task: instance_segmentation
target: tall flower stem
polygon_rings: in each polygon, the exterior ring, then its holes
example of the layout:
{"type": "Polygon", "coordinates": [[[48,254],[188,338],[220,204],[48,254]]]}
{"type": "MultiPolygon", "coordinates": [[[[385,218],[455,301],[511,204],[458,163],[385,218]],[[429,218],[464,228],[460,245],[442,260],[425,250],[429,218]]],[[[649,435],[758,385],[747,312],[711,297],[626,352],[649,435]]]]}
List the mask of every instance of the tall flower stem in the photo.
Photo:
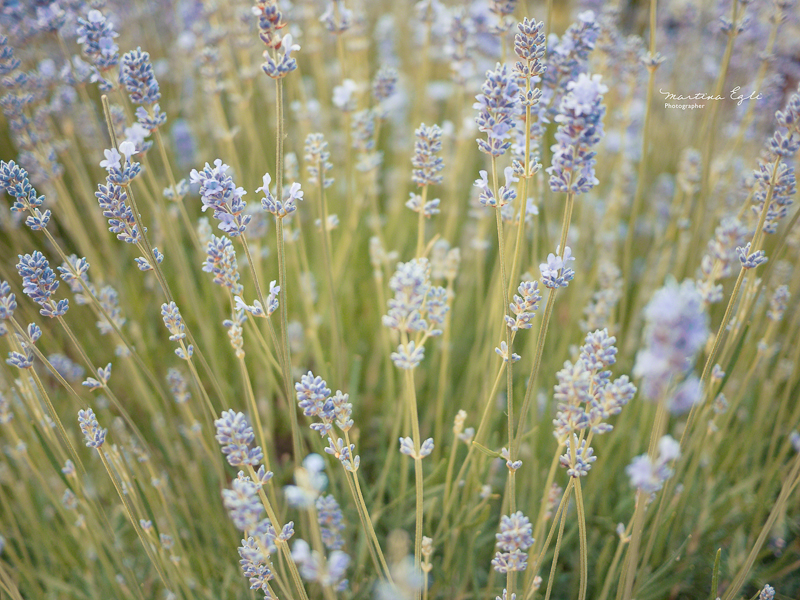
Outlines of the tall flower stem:
{"type": "MultiPolygon", "coordinates": [[[[509,360],[505,361],[507,385],[507,428],[510,460],[514,462],[515,454],[513,447],[514,437],[513,425],[514,421],[513,399],[512,346],[512,332],[505,322],[505,318],[509,305],[509,294],[507,276],[505,264],[505,252],[504,227],[499,206],[495,211],[498,238],[499,254],[498,259],[500,264],[501,278],[500,282],[503,302],[503,328],[505,333],[508,356],[509,360]]],[[[508,487],[510,506],[510,512],[516,512],[516,491],[515,470],[509,468],[508,487]]],[[[496,157],[492,155],[492,173],[494,198],[499,198],[497,175],[496,157]]]]}
{"type": "Polygon", "coordinates": [[[138,520],[134,517],[133,509],[126,498],[126,494],[122,489],[101,446],[97,452],[115,488],[119,497],[122,502],[127,516],[132,526],[136,532],[147,555],[165,587],[170,589],[167,576],[152,549],[150,543],[145,537],[138,520]]]}
{"type": "MultiPolygon", "coordinates": [[[[623,277],[629,290],[632,286],[632,256],[636,225],[641,207],[644,190],[651,129],[650,124],[652,116],[652,102],[654,94],[655,74],[658,67],[656,60],[657,6],[657,0],[651,0],[650,9],[649,57],[652,62],[647,64],[648,78],[644,119],[643,123],[641,153],[638,169],[636,187],[629,217],[623,255],[623,277]]],[[[627,312],[628,294],[624,293],[621,299],[620,316],[623,321],[627,312]]]]}
{"type": "MultiPolygon", "coordinates": [[[[288,338],[288,296],[286,272],[286,257],[283,220],[276,216],[277,251],[279,268],[279,285],[281,289],[282,299],[280,306],[281,339],[283,347],[283,372],[284,380],[287,384],[287,393],[291,399],[291,384],[292,380],[291,367],[291,355],[288,338]]],[[[276,81],[276,190],[278,197],[282,199],[283,181],[284,141],[283,94],[283,79],[277,77],[276,81]]],[[[293,402],[287,400],[292,431],[294,463],[298,467],[302,451],[302,445],[301,438],[296,410],[293,402]]]]}
{"type": "Polygon", "coordinates": [[[533,398],[534,384],[540,368],[550,319],[553,311],[554,302],[556,295],[556,289],[550,289],[548,295],[537,341],[536,354],[531,369],[530,376],[523,401],[519,419],[519,423],[513,445],[512,456],[515,456],[518,452],[525,429],[526,418],[533,398]]]}
{"type": "MultiPolygon", "coordinates": [[[[142,222],[142,218],[135,199],[132,187],[129,183],[124,188],[129,200],[136,225],[139,230],[144,251],[162,290],[168,302],[173,302],[174,298],[151,245],[142,222]]],[[[199,348],[190,330],[188,324],[184,324],[187,337],[194,348],[198,358],[206,371],[217,394],[220,399],[224,397],[223,393],[217,379],[199,348]]],[[[117,140],[111,117],[108,95],[102,95],[101,99],[105,114],[106,122],[113,147],[118,148],[117,140]]]]}
{"type": "MultiPolygon", "coordinates": [[[[701,388],[705,396],[711,372],[733,312],[733,308],[736,302],[744,278],[745,270],[742,266],[727,305],[725,313],[716,334],[713,344],[706,361],[701,378],[701,388]]],[[[757,251],[761,240],[763,228],[773,195],[778,173],[778,167],[781,159],[779,156],[773,164],[773,170],[769,188],[751,244],[751,252],[757,251]]],[[[687,418],[687,422],[681,437],[681,447],[683,447],[684,440],[689,429],[699,403],[694,403],[687,418]]]]}
{"type": "MultiPolygon", "coordinates": [[[[415,571],[420,572],[423,520],[423,483],[422,458],[420,454],[421,443],[415,386],[413,369],[406,369],[406,380],[408,407],[412,428],[412,432],[415,454],[414,460],[415,466],[415,542],[414,547],[415,571]]],[[[421,591],[417,590],[416,595],[418,599],[421,595],[421,591]]]]}
{"type": "MultiPolygon", "coordinates": [[[[524,239],[528,192],[530,153],[531,149],[530,130],[532,117],[530,104],[526,102],[525,119],[525,150],[523,167],[525,172],[522,178],[522,196],[520,199],[519,216],[519,220],[517,228],[513,260],[508,285],[508,295],[512,294],[517,277],[522,251],[522,240],[524,239]]],[[[526,77],[526,94],[530,92],[531,86],[530,78],[526,77]]],[[[529,71],[531,67],[531,61],[526,61],[529,71]]]]}
{"type": "Polygon", "coordinates": [[[425,226],[424,207],[427,199],[428,185],[423,185],[421,193],[421,199],[418,216],[418,235],[416,251],[416,257],[420,258],[423,256],[425,244],[424,245],[425,235],[425,226]]]}
{"type": "Polygon", "coordinates": [[[321,234],[323,249],[324,266],[329,293],[333,335],[333,362],[336,368],[337,377],[341,379],[345,377],[343,359],[345,355],[345,349],[343,341],[335,290],[331,257],[331,237],[328,228],[328,208],[324,185],[324,165],[321,159],[317,163],[320,200],[319,205],[319,211],[321,227],[321,234]]]}
{"type": "MultiPolygon", "coordinates": [[[[303,600],[309,600],[301,579],[297,566],[286,541],[276,540],[276,545],[281,552],[286,562],[299,596],[303,600]]],[[[275,530],[280,533],[282,529],[280,522],[262,486],[258,489],[258,494],[265,509],[268,517],[275,530]]],[[[259,480],[255,470],[252,465],[247,465],[250,478],[254,482],[259,480]]]]}

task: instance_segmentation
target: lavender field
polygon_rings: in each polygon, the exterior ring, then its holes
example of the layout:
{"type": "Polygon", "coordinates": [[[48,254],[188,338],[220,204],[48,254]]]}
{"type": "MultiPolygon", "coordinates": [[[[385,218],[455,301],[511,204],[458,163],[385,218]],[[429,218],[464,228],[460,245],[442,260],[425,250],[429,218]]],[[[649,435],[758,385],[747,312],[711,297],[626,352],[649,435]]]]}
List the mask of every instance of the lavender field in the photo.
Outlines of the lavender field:
{"type": "Polygon", "coordinates": [[[795,171],[800,147],[800,9],[794,0],[149,0],[0,0],[0,347],[0,599],[279,600],[787,600],[800,598],[800,235],[795,171]]]}

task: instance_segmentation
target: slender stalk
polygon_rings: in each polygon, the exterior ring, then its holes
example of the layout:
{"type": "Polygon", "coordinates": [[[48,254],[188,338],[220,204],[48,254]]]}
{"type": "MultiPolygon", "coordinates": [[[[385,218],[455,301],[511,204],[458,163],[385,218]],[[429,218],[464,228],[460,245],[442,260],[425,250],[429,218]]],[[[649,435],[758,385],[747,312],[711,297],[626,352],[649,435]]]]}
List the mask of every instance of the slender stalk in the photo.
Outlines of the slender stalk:
{"type": "Polygon", "coordinates": [[[321,234],[323,249],[324,266],[329,293],[333,335],[333,344],[335,349],[333,353],[333,361],[336,366],[336,371],[339,378],[345,377],[343,359],[345,352],[345,347],[343,341],[333,278],[333,270],[331,258],[331,239],[328,227],[328,211],[327,200],[324,189],[324,167],[323,162],[320,158],[317,165],[320,200],[319,210],[321,226],[321,234]]]}
{"type": "MultiPolygon", "coordinates": [[[[299,595],[302,600],[309,600],[301,579],[298,569],[290,550],[287,542],[275,539],[275,543],[286,561],[296,589],[299,595]]],[[[270,520],[273,526],[278,533],[282,531],[282,526],[262,486],[258,489],[258,494],[270,520]]],[[[247,466],[251,480],[257,481],[257,475],[252,465],[247,466]]]]}
{"type": "MultiPolygon", "coordinates": [[[[412,432],[415,454],[414,460],[415,472],[415,541],[414,545],[415,571],[420,573],[423,520],[423,484],[422,459],[420,452],[421,443],[413,369],[406,369],[406,380],[408,407],[412,428],[412,432]]],[[[421,597],[421,592],[417,589],[416,594],[417,598],[421,597]]]]}
{"type": "Polygon", "coordinates": [[[588,555],[586,533],[586,517],[580,478],[575,478],[576,503],[578,518],[579,536],[580,558],[580,588],[578,600],[585,600],[586,596],[588,575],[588,555]]]}
{"type": "Polygon", "coordinates": [[[424,207],[427,199],[428,185],[422,186],[421,198],[418,215],[418,234],[416,252],[416,257],[421,258],[424,253],[425,228],[424,207]]]}

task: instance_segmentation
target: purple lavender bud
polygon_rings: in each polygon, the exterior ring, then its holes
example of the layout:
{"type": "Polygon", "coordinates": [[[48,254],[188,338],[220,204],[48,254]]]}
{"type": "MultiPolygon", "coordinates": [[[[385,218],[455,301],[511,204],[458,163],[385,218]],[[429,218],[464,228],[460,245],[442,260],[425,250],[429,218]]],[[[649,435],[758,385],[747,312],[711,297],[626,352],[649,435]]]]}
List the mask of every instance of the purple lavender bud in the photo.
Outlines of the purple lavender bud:
{"type": "Polygon", "coordinates": [[[442,182],[443,177],[437,174],[445,167],[442,158],[436,155],[442,149],[442,130],[437,124],[429,127],[423,123],[415,132],[416,139],[414,147],[415,153],[412,159],[413,170],[412,175],[412,181],[420,187],[427,185],[436,185],[442,182]]]}
{"type": "Polygon", "coordinates": [[[764,251],[760,250],[752,253],[748,253],[751,247],[751,243],[749,241],[744,248],[738,246],[736,249],[739,259],[743,269],[752,269],[768,261],[764,251]]]}
{"type": "MultiPolygon", "coordinates": [[[[773,321],[779,321],[781,320],[786,309],[788,300],[790,296],[789,290],[787,285],[780,285],[775,291],[770,301],[770,307],[766,314],[768,318],[773,321]]],[[[0,311],[2,311],[2,306],[0,303],[0,311]]],[[[0,318],[2,318],[2,312],[0,312],[0,318]]]]}
{"type": "Polygon", "coordinates": [[[326,177],[327,173],[334,166],[329,162],[330,156],[328,149],[328,144],[321,133],[311,133],[306,138],[304,148],[305,153],[304,158],[309,176],[308,181],[313,184],[318,184],[320,175],[323,179],[323,187],[328,189],[333,183],[335,179],[326,177]]]}
{"type": "Polygon", "coordinates": [[[334,496],[329,494],[329,495],[320,496],[316,501],[317,516],[321,530],[322,538],[325,547],[330,550],[339,550],[345,544],[340,532],[344,530],[343,516],[339,505],[334,496]]]}
{"type": "Polygon", "coordinates": [[[409,437],[399,437],[400,447],[400,452],[405,455],[412,457],[416,457],[416,452],[414,446],[413,440],[409,437]]]}
{"type": "Polygon", "coordinates": [[[185,404],[191,397],[191,393],[189,390],[188,382],[181,371],[175,368],[169,368],[167,376],[167,380],[169,384],[170,390],[174,399],[177,404],[185,404]]]}
{"type": "Polygon", "coordinates": [[[123,187],[112,182],[107,182],[107,185],[98,184],[98,191],[94,193],[97,198],[104,217],[108,219],[109,231],[115,233],[118,239],[127,243],[135,244],[141,242],[141,236],[132,211],[127,204],[127,194],[123,187]]]}
{"type": "Polygon", "coordinates": [[[350,29],[353,19],[353,11],[345,7],[343,0],[333,0],[327,4],[325,12],[320,16],[319,20],[330,33],[337,34],[343,33],[350,29]]]}
{"type": "Polygon", "coordinates": [[[258,18],[259,35],[261,39],[268,47],[273,48],[278,47],[280,43],[280,39],[276,36],[277,31],[286,25],[282,20],[282,14],[278,8],[277,4],[269,0],[259,0],[252,9],[252,13],[258,18]]]}
{"type": "Polygon", "coordinates": [[[15,199],[11,207],[11,212],[23,212],[28,211],[30,214],[24,223],[33,230],[40,230],[46,228],[51,216],[51,211],[46,209],[43,213],[39,210],[45,198],[44,196],[38,196],[36,190],[30,183],[27,171],[12,161],[8,162],[0,161],[0,191],[5,191],[15,199]]]}
{"type": "Polygon", "coordinates": [[[538,282],[532,281],[522,281],[518,288],[519,295],[513,295],[513,303],[509,304],[509,308],[515,316],[514,320],[508,316],[505,317],[506,323],[514,332],[520,329],[530,329],[532,326],[532,320],[538,307],[541,296],[538,289],[538,282]]]}
{"type": "Polygon", "coordinates": [[[18,255],[20,261],[16,267],[23,280],[23,292],[41,306],[40,314],[51,318],[63,316],[68,311],[68,300],[64,299],[57,302],[50,298],[58,288],[59,283],[47,260],[41,252],[35,250],[32,255],[18,255]]]}
{"type": "Polygon", "coordinates": [[[774,600],[775,594],[775,589],[767,583],[760,592],[757,600],[774,600]]]}
{"type": "Polygon", "coordinates": [[[288,190],[288,194],[284,195],[283,200],[277,200],[271,193],[269,188],[271,181],[271,177],[267,172],[263,177],[263,185],[255,190],[260,191],[266,195],[261,201],[262,207],[265,211],[269,212],[278,218],[284,218],[297,210],[296,201],[302,201],[304,194],[299,183],[293,183],[288,190]]]}
{"type": "Polygon", "coordinates": [[[241,295],[243,288],[239,281],[240,277],[237,264],[236,253],[232,243],[228,237],[217,237],[212,235],[207,245],[207,256],[206,261],[202,267],[203,271],[214,274],[214,282],[229,289],[232,294],[237,295],[241,295]]]}
{"type": "MultiPolygon", "coordinates": [[[[506,341],[501,341],[500,346],[495,348],[495,352],[502,358],[504,362],[508,362],[509,356],[508,346],[506,341]]],[[[519,361],[521,358],[521,356],[517,354],[512,352],[511,357],[512,363],[519,361]]]]}
{"type": "Polygon", "coordinates": [[[498,573],[505,573],[515,571],[524,571],[527,567],[527,555],[525,551],[533,545],[534,541],[532,536],[533,530],[530,520],[519,511],[511,515],[502,516],[500,524],[500,532],[496,534],[496,545],[498,549],[491,564],[498,573]]]}
{"type": "Polygon", "coordinates": [[[253,430],[244,414],[230,410],[222,412],[221,418],[214,422],[216,429],[216,439],[222,447],[222,453],[226,455],[229,464],[233,466],[241,466],[246,465],[257,466],[263,459],[263,450],[258,446],[250,448],[256,438],[253,430]]]}
{"type": "MultiPolygon", "coordinates": [[[[539,265],[539,268],[542,275],[542,282],[544,286],[551,289],[555,289],[568,286],[570,281],[574,278],[574,270],[568,266],[570,261],[576,260],[571,254],[571,248],[566,246],[563,256],[551,254],[548,255],[547,262],[539,265]]],[[[559,247],[556,251],[559,252],[559,247]]]]}
{"type": "Polygon", "coordinates": [[[578,442],[578,437],[573,432],[572,439],[565,440],[566,448],[566,453],[560,456],[559,462],[561,466],[567,469],[567,475],[573,478],[577,478],[586,476],[591,468],[592,463],[596,461],[597,457],[593,455],[593,447],[587,447],[585,439],[578,442]],[[571,446],[575,446],[575,457],[573,461],[571,446]]]}
{"type": "Polygon", "coordinates": [[[103,72],[117,66],[119,61],[118,47],[112,40],[118,36],[112,23],[97,10],[90,10],[86,19],[78,18],[77,42],[83,46],[83,52],[85,56],[89,57],[99,71],[103,72]]]}
{"type": "Polygon", "coordinates": [[[515,74],[522,79],[540,76],[545,73],[546,69],[541,60],[544,56],[546,45],[544,33],[544,23],[526,18],[517,26],[519,33],[515,34],[514,45],[515,54],[522,60],[515,64],[515,74]]]}
{"type": "Polygon", "coordinates": [[[0,281],[0,320],[6,320],[12,318],[17,306],[15,294],[11,292],[10,286],[8,282],[3,280],[4,281],[0,281]]]}
{"type": "Polygon", "coordinates": [[[190,183],[199,183],[204,212],[210,208],[214,210],[213,217],[220,221],[219,228],[231,237],[242,235],[253,216],[245,214],[246,203],[242,198],[246,193],[244,189],[236,186],[231,176],[227,174],[229,167],[216,158],[213,169],[207,162],[202,172],[193,169],[190,174],[190,183]]]}
{"type": "Polygon", "coordinates": [[[287,34],[273,46],[277,49],[282,49],[283,53],[278,55],[279,57],[277,63],[267,51],[264,55],[265,61],[262,65],[262,70],[270,77],[274,79],[280,79],[286,77],[288,74],[297,69],[297,64],[296,59],[291,56],[291,52],[300,50],[299,44],[293,44],[293,39],[291,34],[287,34]]]}
{"type": "Polygon", "coordinates": [[[223,503],[234,525],[241,531],[249,531],[255,528],[261,513],[264,509],[258,496],[258,486],[248,478],[240,477],[232,481],[232,489],[222,489],[223,503]]]}
{"type": "Polygon", "coordinates": [[[680,285],[672,281],[656,292],[645,309],[645,347],[637,353],[633,374],[637,377],[641,377],[645,395],[652,400],[656,400],[667,391],[669,384],[676,378],[684,376],[691,368],[696,355],[707,341],[708,333],[708,321],[702,298],[693,282],[687,281],[680,285]]]}
{"type": "Polygon", "coordinates": [[[150,55],[139,48],[123,55],[120,73],[120,83],[126,87],[131,100],[135,104],[151,105],[157,102],[161,96],[150,59],[150,55]]]}
{"type": "Polygon", "coordinates": [[[601,75],[588,76],[582,72],[577,79],[567,85],[568,92],[561,101],[558,114],[555,119],[559,124],[555,138],[557,142],[553,147],[552,166],[546,170],[550,175],[549,183],[552,191],[577,194],[587,192],[598,183],[595,174],[595,153],[593,149],[604,135],[602,120],[605,114],[605,107],[602,103],[604,93],[609,90],[601,82],[601,75]]]}
{"type": "Polygon", "coordinates": [[[107,431],[106,429],[100,427],[93,411],[90,407],[85,410],[80,410],[78,414],[78,419],[81,430],[84,436],[84,440],[87,447],[99,449],[104,443],[107,431]]]}
{"type": "Polygon", "coordinates": [[[789,206],[793,203],[793,199],[796,193],[796,177],[793,165],[782,162],[777,165],[777,174],[773,159],[766,162],[760,162],[759,169],[754,172],[755,184],[752,210],[759,216],[763,210],[764,203],[769,195],[769,189],[774,176],[775,181],[771,200],[766,214],[766,218],[763,229],[764,233],[773,234],[777,231],[777,225],[779,221],[787,216],[789,206]]]}
{"type": "Polygon", "coordinates": [[[261,590],[265,593],[265,598],[269,598],[268,586],[270,581],[274,579],[274,575],[269,566],[271,563],[269,549],[259,544],[254,537],[249,537],[245,540],[242,540],[242,545],[238,550],[241,560],[239,561],[242,569],[243,575],[248,578],[252,590],[261,590]]]}
{"type": "Polygon", "coordinates": [[[165,325],[171,335],[169,336],[170,341],[177,341],[185,339],[184,326],[180,312],[175,302],[170,302],[169,304],[165,303],[161,305],[161,314],[165,325]]]}
{"type": "Polygon", "coordinates": [[[515,126],[515,120],[519,107],[518,87],[515,78],[506,65],[497,64],[494,71],[487,71],[486,80],[482,86],[482,93],[475,97],[477,102],[472,106],[480,112],[476,118],[479,131],[487,134],[488,140],[477,139],[477,143],[481,151],[492,156],[502,156],[511,146],[511,142],[506,141],[515,126]]]}
{"type": "Polygon", "coordinates": [[[544,91],[543,96],[545,106],[549,105],[556,110],[560,104],[559,98],[568,82],[576,80],[581,73],[585,73],[587,68],[589,55],[594,48],[600,34],[600,29],[593,11],[589,10],[578,14],[578,21],[569,27],[560,40],[550,40],[547,59],[547,69],[543,76],[544,91]]]}
{"type": "Polygon", "coordinates": [[[391,67],[384,66],[379,69],[374,78],[372,84],[372,91],[373,97],[378,103],[382,102],[395,94],[398,78],[398,74],[397,70],[391,67]]]}
{"type": "Polygon", "coordinates": [[[647,494],[651,494],[660,490],[666,480],[672,476],[673,472],[669,464],[680,456],[680,444],[669,435],[665,435],[660,439],[658,444],[659,454],[657,458],[652,459],[646,454],[638,456],[625,468],[630,480],[631,486],[647,494]]]}

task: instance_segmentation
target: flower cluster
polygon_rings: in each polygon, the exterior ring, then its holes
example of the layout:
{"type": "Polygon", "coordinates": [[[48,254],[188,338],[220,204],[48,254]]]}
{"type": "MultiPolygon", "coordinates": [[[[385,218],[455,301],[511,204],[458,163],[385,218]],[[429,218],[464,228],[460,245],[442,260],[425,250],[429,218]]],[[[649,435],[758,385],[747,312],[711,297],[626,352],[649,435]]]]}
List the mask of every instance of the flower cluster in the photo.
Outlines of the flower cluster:
{"type": "Polygon", "coordinates": [[[727,217],[722,219],[720,223],[715,229],[714,239],[709,240],[706,253],[701,260],[700,270],[705,278],[697,281],[697,287],[705,302],[709,304],[720,302],[723,297],[723,289],[721,284],[716,282],[720,279],[730,277],[734,271],[733,267],[740,262],[739,246],[744,245],[749,233],[748,228],[736,217],[727,217]]]}
{"type": "Polygon", "coordinates": [[[444,167],[443,159],[436,154],[442,150],[442,129],[437,125],[427,126],[423,123],[415,132],[414,156],[412,158],[412,164],[414,168],[412,174],[412,181],[420,187],[428,185],[436,185],[442,182],[443,176],[438,174],[444,167]]]}
{"type": "Polygon", "coordinates": [[[422,442],[418,451],[416,450],[414,442],[411,437],[399,437],[400,447],[400,452],[416,460],[420,460],[428,456],[433,452],[434,446],[434,442],[433,438],[428,438],[422,442]]]}
{"type": "Polygon", "coordinates": [[[749,241],[745,247],[737,247],[737,253],[743,269],[752,269],[768,261],[764,251],[760,250],[750,253],[751,244],[749,241]]]}
{"type": "Polygon", "coordinates": [[[318,418],[319,422],[311,423],[310,428],[323,436],[328,436],[328,446],[324,450],[339,460],[347,471],[355,472],[360,466],[360,457],[355,454],[355,445],[346,443],[342,438],[335,438],[332,432],[334,424],[347,435],[353,425],[352,414],[352,405],[349,401],[349,396],[338,390],[332,398],[331,391],[324,380],[320,377],[315,377],[310,370],[295,385],[298,404],[306,416],[318,418]]]}
{"type": "Polygon", "coordinates": [[[81,384],[90,390],[94,390],[106,387],[110,379],[112,368],[112,363],[108,363],[105,367],[98,367],[96,372],[97,378],[89,377],[84,381],[81,384]]]}
{"type": "Polygon", "coordinates": [[[688,280],[681,285],[672,281],[656,292],[644,311],[646,323],[645,330],[645,347],[637,353],[633,375],[642,378],[642,385],[645,396],[652,400],[657,400],[666,393],[670,384],[677,382],[691,371],[694,358],[706,342],[708,335],[708,318],[704,308],[703,300],[694,283],[688,280]]]}
{"type": "Polygon", "coordinates": [[[185,328],[179,309],[174,301],[162,304],[161,309],[161,313],[165,326],[170,334],[169,341],[176,341],[180,342],[180,347],[175,350],[176,355],[183,360],[190,360],[193,355],[194,347],[190,344],[185,347],[183,341],[186,337],[185,328]]]}
{"type": "Polygon", "coordinates": [[[538,288],[538,282],[534,281],[522,281],[518,288],[519,295],[513,295],[513,302],[509,304],[509,308],[515,317],[505,315],[505,322],[510,329],[515,332],[521,329],[530,329],[535,312],[538,308],[538,304],[541,299],[541,295],[538,288]]]}
{"type": "Polygon", "coordinates": [[[318,497],[315,503],[323,542],[326,548],[330,550],[339,550],[345,545],[341,533],[344,529],[343,515],[338,503],[333,495],[329,494],[318,497]]]}
{"type": "Polygon", "coordinates": [[[439,328],[444,322],[445,316],[449,309],[447,302],[447,289],[430,284],[430,266],[427,259],[422,258],[399,264],[395,273],[388,284],[395,293],[394,298],[388,301],[389,311],[382,319],[384,326],[401,332],[405,335],[414,334],[422,334],[421,339],[400,344],[396,353],[392,353],[392,359],[396,367],[403,369],[413,369],[424,359],[424,343],[430,337],[441,335],[443,331],[439,328]]]}
{"type": "Polygon", "coordinates": [[[334,179],[326,176],[333,165],[329,162],[330,156],[328,149],[328,144],[322,133],[310,133],[306,138],[304,148],[304,158],[309,176],[308,182],[316,185],[319,181],[319,177],[322,177],[323,188],[328,188],[334,183],[334,179]]]}
{"type": "Polygon", "coordinates": [[[350,556],[340,550],[335,550],[329,553],[325,562],[317,551],[312,551],[308,543],[303,540],[298,540],[293,544],[292,557],[300,568],[300,574],[306,581],[317,582],[326,587],[331,587],[337,592],[345,591],[348,586],[348,581],[345,577],[346,570],[350,563],[350,556]]]}
{"type": "Polygon", "coordinates": [[[78,419],[81,430],[84,436],[84,440],[87,447],[99,449],[104,444],[107,430],[100,427],[92,408],[88,408],[85,410],[80,410],[78,414],[78,419]]]}
{"type": "Polygon", "coordinates": [[[500,524],[500,532],[496,534],[496,545],[498,549],[491,564],[498,573],[505,573],[519,571],[524,571],[527,567],[527,555],[525,551],[533,545],[534,541],[532,536],[533,530],[530,520],[519,511],[511,515],[502,516],[500,524]]]}
{"type": "Polygon", "coordinates": [[[0,161],[0,191],[4,191],[14,198],[11,208],[11,212],[23,212],[27,211],[31,214],[25,219],[25,224],[33,230],[40,230],[46,228],[51,217],[51,210],[40,211],[39,207],[43,204],[45,197],[38,195],[36,190],[30,183],[27,171],[12,161],[8,162],[0,161]]]}
{"type": "Polygon", "coordinates": [[[601,75],[589,76],[583,73],[567,85],[568,93],[562,98],[555,121],[559,123],[555,138],[557,143],[551,148],[553,152],[552,166],[546,170],[550,175],[549,183],[552,191],[578,194],[587,192],[598,183],[594,170],[596,153],[593,149],[604,135],[602,120],[605,113],[605,107],[602,103],[604,94],[609,89],[601,83],[601,75]]]}
{"type": "Polygon", "coordinates": [[[498,197],[496,198],[489,183],[487,171],[483,170],[479,171],[480,179],[475,181],[474,186],[480,190],[479,201],[482,205],[491,208],[502,208],[508,205],[518,196],[512,184],[519,181],[513,166],[504,168],[505,184],[498,189],[498,197]]]}
{"type": "Polygon", "coordinates": [[[266,195],[261,201],[263,209],[278,218],[283,218],[294,212],[297,208],[296,201],[303,200],[303,192],[300,184],[295,182],[289,187],[288,194],[284,196],[282,201],[275,199],[269,189],[271,181],[271,177],[267,172],[263,177],[263,185],[256,189],[266,195]]]}
{"type": "Polygon", "coordinates": [[[254,300],[253,305],[247,305],[241,297],[235,295],[235,310],[239,311],[242,310],[256,317],[269,317],[278,309],[279,303],[278,296],[280,292],[280,286],[276,285],[276,281],[270,281],[269,294],[265,300],[267,304],[266,311],[258,299],[254,300]]]}
{"type": "Polygon", "coordinates": [[[547,59],[547,69],[543,76],[543,103],[545,107],[550,106],[552,110],[559,108],[559,95],[563,93],[568,83],[577,79],[581,73],[586,73],[589,55],[595,46],[601,31],[595,15],[593,11],[589,10],[578,14],[578,21],[570,26],[561,38],[554,43],[550,41],[547,59]]]}
{"type": "Polygon", "coordinates": [[[577,478],[586,476],[591,468],[592,463],[597,460],[592,447],[587,447],[587,440],[579,440],[578,436],[573,433],[571,439],[565,439],[566,453],[559,457],[559,462],[562,467],[567,469],[567,475],[573,478],[577,478]],[[574,452],[571,448],[575,448],[574,452]]]}
{"type": "Polygon", "coordinates": [[[294,485],[285,485],[284,494],[289,505],[296,508],[306,509],[314,506],[321,494],[328,484],[328,479],[325,473],[325,461],[319,454],[311,453],[305,457],[301,466],[294,471],[294,485]]]}
{"type": "Polygon", "coordinates": [[[519,89],[514,75],[507,66],[497,63],[495,70],[489,70],[486,74],[486,79],[481,89],[482,93],[476,96],[477,101],[473,107],[479,111],[476,121],[479,131],[487,134],[487,140],[479,139],[477,141],[480,151],[495,157],[503,155],[511,147],[511,142],[507,140],[511,132],[514,128],[516,115],[519,109],[519,89]]]}
{"type": "Polygon", "coordinates": [[[17,338],[22,348],[23,352],[13,351],[9,352],[9,357],[6,361],[9,365],[14,366],[20,369],[32,369],[34,362],[35,352],[33,348],[35,344],[42,335],[41,329],[34,323],[30,323],[27,328],[24,334],[17,334],[17,338]]]}
{"type": "Polygon", "coordinates": [[[669,464],[680,456],[680,444],[669,435],[665,435],[658,441],[658,456],[653,458],[646,454],[635,457],[631,463],[625,468],[630,480],[631,486],[647,494],[653,494],[661,489],[665,481],[671,477],[673,472],[669,464]]]}
{"type": "Polygon", "coordinates": [[[563,367],[557,374],[558,383],[554,389],[554,397],[557,402],[557,413],[554,422],[554,434],[560,443],[568,443],[570,434],[582,430],[589,429],[595,434],[605,433],[614,428],[607,421],[611,415],[618,414],[636,393],[636,388],[624,374],[612,382],[609,367],[615,363],[617,350],[615,346],[616,339],[604,329],[587,334],[578,359],[575,363],[566,360],[563,367]]]}
{"type": "Polygon", "coordinates": [[[213,169],[207,162],[201,173],[194,169],[190,173],[191,183],[200,185],[200,192],[203,205],[203,212],[210,208],[214,211],[213,216],[220,221],[219,228],[231,237],[242,235],[253,216],[245,214],[246,202],[241,198],[247,193],[244,189],[236,186],[231,176],[227,174],[229,166],[216,158],[213,169]]]}
{"type": "Polygon", "coordinates": [[[16,267],[23,281],[23,292],[41,306],[40,314],[51,318],[64,316],[69,308],[69,302],[66,298],[56,302],[51,298],[60,285],[54,272],[50,267],[49,263],[42,253],[34,250],[33,254],[18,255],[19,261],[16,267]]]}
{"type": "Polygon", "coordinates": [[[214,275],[214,282],[229,289],[233,295],[241,295],[243,288],[239,281],[240,277],[237,262],[236,253],[232,243],[228,237],[217,237],[213,235],[207,244],[207,258],[202,267],[203,271],[214,275]]]}
{"type": "Polygon", "coordinates": [[[101,74],[119,65],[119,48],[113,40],[119,35],[115,30],[113,24],[99,10],[90,10],[87,15],[87,19],[78,18],[77,41],[83,48],[83,54],[92,61],[95,71],[92,77],[92,81],[99,81],[101,91],[107,91],[113,90],[113,84],[105,79],[101,74]]]}
{"type": "MultiPolygon", "coordinates": [[[[547,262],[538,265],[542,276],[541,280],[544,286],[550,289],[557,289],[561,287],[567,287],[569,283],[574,277],[574,271],[568,264],[576,259],[571,255],[571,248],[566,245],[563,255],[555,255],[550,253],[547,258],[547,262]]],[[[561,248],[557,247],[557,254],[561,248]]]]}
{"type": "Polygon", "coordinates": [[[271,79],[281,79],[297,69],[297,63],[295,58],[291,56],[291,53],[300,50],[300,45],[294,44],[291,34],[287,34],[273,46],[277,56],[277,60],[270,54],[268,50],[263,53],[265,61],[262,65],[262,69],[271,79]],[[282,50],[282,53],[277,53],[278,50],[282,50]]]}
{"type": "Polygon", "coordinates": [[[773,234],[777,231],[778,222],[787,216],[789,208],[793,201],[797,188],[794,167],[788,163],[781,162],[776,165],[774,162],[761,162],[758,169],[754,173],[755,187],[753,195],[753,212],[760,215],[764,208],[764,204],[770,196],[770,188],[772,192],[763,228],[764,233],[773,234]]]}
{"type": "Polygon", "coordinates": [[[141,236],[132,211],[127,202],[127,194],[124,188],[108,180],[106,185],[98,184],[98,191],[94,193],[97,198],[104,217],[108,219],[109,231],[115,233],[118,239],[127,243],[137,243],[141,242],[141,236]]]}
{"type": "Polygon", "coordinates": [[[222,447],[222,452],[226,457],[229,464],[233,466],[242,466],[249,465],[254,467],[263,461],[264,455],[260,446],[251,447],[255,440],[255,435],[252,427],[243,413],[229,410],[222,412],[221,417],[214,422],[216,429],[216,440],[222,447]]]}
{"type": "Polygon", "coordinates": [[[121,61],[120,78],[120,83],[126,87],[130,98],[134,104],[145,105],[137,108],[136,113],[138,124],[148,131],[154,131],[166,122],[167,118],[165,113],[161,111],[160,107],[157,103],[161,96],[158,83],[155,77],[149,54],[139,49],[124,54],[121,61]]]}

